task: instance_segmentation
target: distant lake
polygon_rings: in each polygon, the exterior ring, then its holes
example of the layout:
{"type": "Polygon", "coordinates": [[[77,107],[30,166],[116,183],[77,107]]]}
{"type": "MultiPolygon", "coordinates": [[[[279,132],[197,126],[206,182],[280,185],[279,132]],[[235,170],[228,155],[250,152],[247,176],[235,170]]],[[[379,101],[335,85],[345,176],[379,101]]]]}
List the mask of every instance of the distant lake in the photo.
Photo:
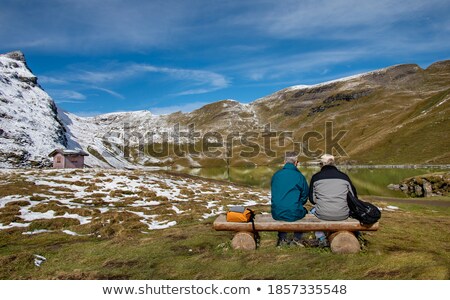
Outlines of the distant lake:
{"type": "MultiPolygon", "coordinates": [[[[350,169],[340,168],[340,170],[347,174],[351,179],[356,188],[359,195],[389,196],[396,197],[407,197],[402,191],[391,191],[386,186],[392,183],[396,184],[408,177],[430,173],[443,171],[444,170],[433,168],[428,169],[398,168],[385,168],[381,169],[367,168],[352,168],[350,169]]],[[[241,183],[257,187],[270,188],[271,176],[281,167],[272,167],[263,166],[254,168],[232,167],[228,170],[224,167],[212,168],[185,168],[175,170],[179,172],[202,177],[215,179],[226,180],[232,182],[241,183]]],[[[307,179],[309,184],[310,177],[321,169],[317,167],[299,168],[307,179]]]]}

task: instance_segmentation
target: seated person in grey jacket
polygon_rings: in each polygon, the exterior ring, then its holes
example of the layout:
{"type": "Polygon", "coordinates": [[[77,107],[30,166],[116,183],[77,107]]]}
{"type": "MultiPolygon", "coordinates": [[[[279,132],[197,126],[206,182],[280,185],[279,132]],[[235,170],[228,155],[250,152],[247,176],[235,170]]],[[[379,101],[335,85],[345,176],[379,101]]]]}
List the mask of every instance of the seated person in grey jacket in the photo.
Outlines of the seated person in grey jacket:
{"type": "MultiPolygon", "coordinates": [[[[347,175],[336,168],[334,156],[325,153],[321,158],[321,170],[312,176],[309,187],[309,201],[315,206],[311,211],[317,218],[324,220],[338,221],[347,219],[349,216],[349,209],[347,203],[347,194],[350,190],[357,197],[357,192],[350,179],[347,175]]],[[[315,233],[319,246],[328,246],[325,234],[322,232],[317,232],[315,233]]]]}

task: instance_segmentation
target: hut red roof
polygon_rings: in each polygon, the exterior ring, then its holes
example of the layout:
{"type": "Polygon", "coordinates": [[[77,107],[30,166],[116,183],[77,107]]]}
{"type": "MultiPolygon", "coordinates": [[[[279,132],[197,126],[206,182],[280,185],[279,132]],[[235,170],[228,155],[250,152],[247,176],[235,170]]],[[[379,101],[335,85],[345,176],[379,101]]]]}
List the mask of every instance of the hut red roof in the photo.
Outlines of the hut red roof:
{"type": "Polygon", "coordinates": [[[57,149],[53,151],[47,156],[52,157],[59,153],[65,156],[81,155],[82,156],[89,156],[89,154],[82,150],[77,150],[61,149],[57,149]]]}

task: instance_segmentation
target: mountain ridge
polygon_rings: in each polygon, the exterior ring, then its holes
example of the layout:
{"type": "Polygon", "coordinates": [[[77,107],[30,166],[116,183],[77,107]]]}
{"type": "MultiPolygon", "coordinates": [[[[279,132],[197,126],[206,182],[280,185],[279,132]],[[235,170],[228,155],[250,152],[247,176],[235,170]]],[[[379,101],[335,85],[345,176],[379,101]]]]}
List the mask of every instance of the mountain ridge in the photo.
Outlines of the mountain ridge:
{"type": "MultiPolygon", "coordinates": [[[[280,157],[264,157],[263,152],[251,158],[233,157],[229,161],[225,157],[207,158],[203,153],[182,157],[171,155],[162,158],[148,153],[149,145],[161,146],[165,140],[170,144],[190,144],[187,140],[171,138],[179,129],[184,130],[193,124],[200,133],[217,132],[225,136],[233,132],[260,132],[268,123],[273,130],[292,132],[293,140],[301,141],[306,132],[314,131],[325,135],[325,122],[331,122],[336,130],[346,130],[342,143],[348,155],[341,158],[341,162],[366,163],[431,163],[450,163],[445,135],[449,133],[448,123],[449,109],[448,100],[450,92],[450,60],[438,61],[423,69],[415,64],[398,65],[308,86],[291,86],[246,104],[230,99],[213,102],[187,113],[175,112],[170,114],[154,115],[149,110],[107,113],[91,117],[81,117],[57,108],[53,101],[42,89],[26,64],[24,53],[14,52],[0,56],[10,60],[8,64],[2,63],[0,70],[4,90],[12,90],[7,85],[13,81],[21,83],[13,87],[18,90],[24,89],[38,94],[51,109],[40,111],[52,125],[54,131],[46,133],[53,141],[40,150],[41,154],[52,147],[82,148],[91,154],[86,161],[89,166],[127,168],[139,166],[165,165],[202,166],[237,165],[260,165],[280,162],[280,157]],[[420,137],[426,144],[422,145],[424,155],[415,150],[412,142],[404,137],[420,137]],[[16,74],[11,74],[11,60],[16,62],[16,74]],[[438,123],[441,134],[433,126],[438,123]],[[427,134],[422,134],[421,130],[426,130],[427,134]],[[386,149],[391,149],[390,156],[386,149]],[[130,154],[127,158],[125,152],[130,154]]],[[[9,102],[25,101],[30,108],[34,103],[9,93],[9,102]]],[[[24,150],[22,162],[9,164],[13,166],[28,166],[26,152],[31,150],[24,150]]],[[[259,135],[255,140],[260,150],[268,147],[259,135]]],[[[0,152],[4,156],[0,160],[5,166],[5,147],[0,141],[0,152]]],[[[292,140],[282,147],[271,142],[280,151],[292,145],[292,140]]],[[[318,141],[313,141],[308,146],[325,148],[318,141]]],[[[0,129],[4,131],[5,118],[0,115],[0,129]]],[[[8,103],[3,103],[0,112],[4,114],[8,103]]],[[[244,149],[245,145],[240,144],[235,149],[244,149]]],[[[304,161],[315,157],[302,157],[304,161]]],[[[41,165],[48,165],[48,159],[41,165]]]]}

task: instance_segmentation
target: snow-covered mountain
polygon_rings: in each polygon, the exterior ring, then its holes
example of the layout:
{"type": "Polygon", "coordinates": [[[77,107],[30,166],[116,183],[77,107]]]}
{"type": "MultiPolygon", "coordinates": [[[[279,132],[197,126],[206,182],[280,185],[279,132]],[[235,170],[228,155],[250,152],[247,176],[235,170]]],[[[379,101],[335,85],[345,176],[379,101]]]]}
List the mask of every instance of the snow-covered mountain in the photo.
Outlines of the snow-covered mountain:
{"type": "Polygon", "coordinates": [[[50,161],[47,156],[54,148],[66,148],[66,142],[64,128],[57,116],[57,109],[55,103],[43,89],[37,84],[37,79],[28,68],[23,54],[18,51],[0,55],[0,168],[39,166],[48,165],[50,161]]]}
{"type": "MultiPolygon", "coordinates": [[[[190,140],[182,135],[188,132],[190,125],[194,124],[193,130],[202,134],[208,131],[213,131],[226,134],[232,131],[245,130],[257,127],[258,123],[256,115],[251,106],[243,104],[233,100],[224,100],[207,105],[190,113],[175,113],[167,115],[155,115],[148,111],[121,112],[104,114],[93,117],[80,117],[65,111],[59,110],[59,117],[65,125],[68,148],[73,149],[83,149],[91,154],[86,160],[86,164],[90,166],[124,168],[129,168],[142,165],[152,166],[157,165],[165,165],[174,163],[174,157],[170,155],[163,157],[144,155],[143,146],[154,143],[159,144],[165,141],[170,144],[187,144],[190,140]]],[[[201,166],[187,156],[189,166],[201,166]]]]}

